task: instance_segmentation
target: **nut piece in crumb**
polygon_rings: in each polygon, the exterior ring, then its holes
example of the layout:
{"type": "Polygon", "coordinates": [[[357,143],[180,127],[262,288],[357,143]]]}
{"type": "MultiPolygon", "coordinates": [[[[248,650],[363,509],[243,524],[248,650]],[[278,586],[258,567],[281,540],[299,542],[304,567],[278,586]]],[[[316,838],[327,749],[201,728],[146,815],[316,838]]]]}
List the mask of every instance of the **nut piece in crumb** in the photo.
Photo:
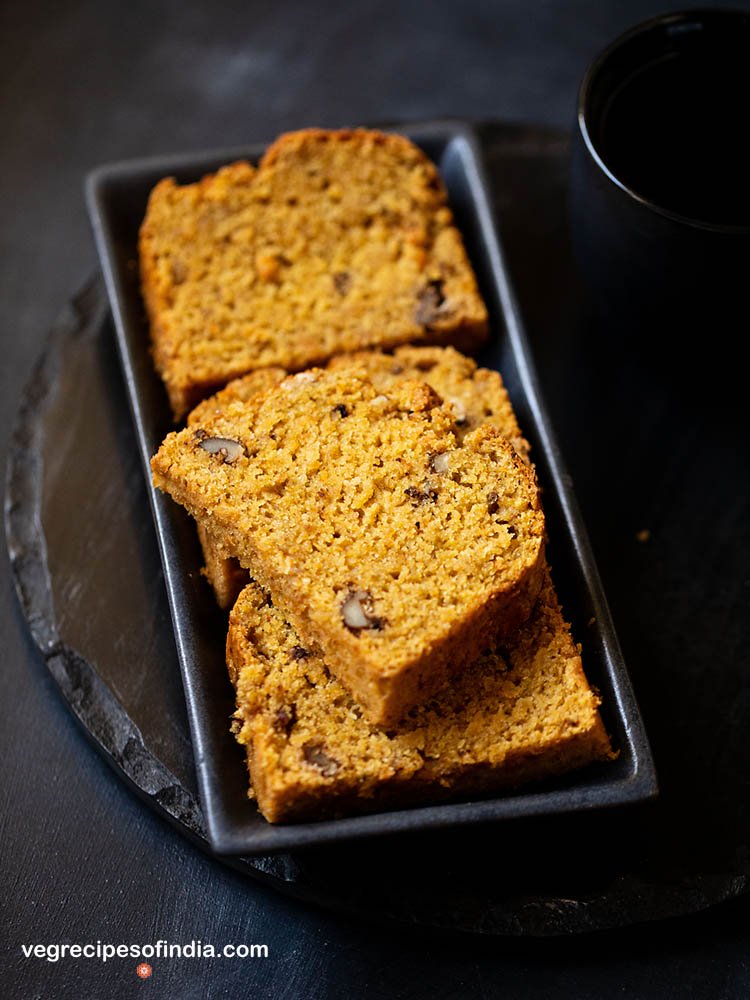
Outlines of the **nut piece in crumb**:
{"type": "Polygon", "coordinates": [[[184,283],[188,275],[188,269],[184,262],[178,258],[174,258],[171,263],[171,269],[172,279],[175,285],[179,285],[184,283]]]}
{"type": "Polygon", "coordinates": [[[456,425],[463,428],[468,422],[468,418],[465,406],[462,401],[454,397],[447,400],[453,411],[456,425]]]}
{"type": "Polygon", "coordinates": [[[195,437],[198,443],[198,446],[210,454],[221,456],[223,462],[227,464],[231,464],[239,459],[245,452],[243,445],[239,441],[232,439],[220,437],[213,437],[207,436],[205,431],[199,429],[195,433],[195,437]]]}
{"type": "Polygon", "coordinates": [[[299,645],[294,645],[290,651],[290,658],[294,661],[296,661],[308,658],[311,654],[307,649],[299,645]]]}
{"type": "Polygon", "coordinates": [[[432,454],[430,461],[430,466],[433,471],[438,474],[447,474],[449,471],[449,457],[447,452],[432,454]]]}
{"type": "Polygon", "coordinates": [[[273,726],[273,730],[289,735],[293,727],[296,720],[296,709],[294,705],[289,706],[283,705],[276,710],[274,717],[273,726]]]}
{"type": "Polygon", "coordinates": [[[325,777],[333,777],[338,771],[341,765],[339,761],[325,752],[321,744],[309,742],[302,747],[303,755],[305,762],[318,770],[325,777]]]}
{"type": "Polygon", "coordinates": [[[355,632],[366,629],[381,630],[386,623],[384,618],[375,615],[372,595],[366,590],[349,590],[341,605],[341,614],[344,624],[350,631],[355,632]]]}
{"type": "Polygon", "coordinates": [[[443,281],[439,279],[429,280],[426,286],[419,292],[415,314],[415,321],[422,326],[428,326],[446,313],[446,302],[443,292],[443,281]]]}
{"type": "Polygon", "coordinates": [[[494,491],[489,491],[486,498],[488,513],[492,515],[498,512],[499,506],[499,495],[494,491]]]}
{"type": "Polygon", "coordinates": [[[416,506],[430,502],[436,502],[438,498],[438,491],[431,483],[427,482],[422,490],[413,486],[407,487],[404,491],[407,496],[411,499],[413,506],[416,506]]]}
{"type": "Polygon", "coordinates": [[[335,290],[342,296],[346,295],[350,289],[352,281],[351,276],[348,271],[340,271],[333,274],[332,278],[335,290]]]}

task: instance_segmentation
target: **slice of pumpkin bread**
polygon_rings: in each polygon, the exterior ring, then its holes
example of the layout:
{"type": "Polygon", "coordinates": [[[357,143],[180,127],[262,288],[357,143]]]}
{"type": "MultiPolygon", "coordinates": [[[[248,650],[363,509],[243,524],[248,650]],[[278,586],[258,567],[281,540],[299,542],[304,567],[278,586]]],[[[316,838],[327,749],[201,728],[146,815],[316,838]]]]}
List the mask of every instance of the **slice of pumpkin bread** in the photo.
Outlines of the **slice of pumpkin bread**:
{"type": "MultiPolygon", "coordinates": [[[[344,371],[356,368],[363,370],[379,391],[387,392],[398,379],[411,378],[427,382],[453,409],[456,420],[455,433],[459,440],[486,421],[508,438],[522,457],[528,457],[529,447],[520,430],[505,387],[498,372],[478,367],[474,361],[451,347],[406,346],[397,349],[391,354],[379,351],[366,351],[334,357],[328,364],[328,370],[344,371]]],[[[235,559],[225,557],[213,546],[211,537],[201,530],[201,542],[204,553],[206,578],[213,589],[220,607],[229,610],[248,578],[235,559]]],[[[258,371],[232,381],[222,390],[199,404],[188,416],[188,424],[198,426],[206,414],[219,412],[232,401],[249,399],[252,395],[281,381],[286,373],[280,367],[258,371]]]]}
{"type": "Polygon", "coordinates": [[[271,822],[317,819],[503,790],[613,757],[597,707],[599,700],[587,684],[578,650],[563,617],[548,572],[532,616],[494,651],[485,651],[432,700],[412,710],[398,726],[387,731],[371,725],[320,656],[307,648],[261,588],[252,582],[242,592],[230,616],[226,660],[238,699],[233,729],[246,750],[252,788],[262,814],[271,822]]]}
{"type": "Polygon", "coordinates": [[[319,646],[328,663],[376,723],[391,724],[442,685],[450,668],[459,669],[501,634],[509,632],[529,616],[541,582],[544,553],[544,523],[534,473],[496,429],[484,424],[457,445],[454,414],[427,384],[407,380],[395,383],[388,394],[379,393],[362,374],[313,370],[285,379],[279,386],[245,401],[234,402],[196,425],[169,435],[152,461],[155,483],[188,509],[269,593],[308,646],[319,646]]]}
{"type": "Polygon", "coordinates": [[[293,371],[324,361],[337,353],[371,347],[391,347],[408,342],[451,343],[469,350],[481,343],[487,332],[487,313],[436,167],[413,143],[401,136],[363,129],[334,131],[310,129],[281,136],[266,153],[257,169],[244,162],[232,164],[194,184],[179,186],[172,177],[162,180],[152,191],[140,235],[139,250],[142,290],[150,321],[155,364],[165,384],[176,419],[204,396],[242,373],[277,365],[293,371]]]}
{"type": "Polygon", "coordinates": [[[426,382],[452,407],[455,418],[455,432],[459,441],[463,441],[467,434],[484,423],[494,426],[509,440],[521,457],[528,458],[529,445],[523,436],[499,372],[477,366],[476,362],[452,347],[405,346],[395,350],[392,354],[381,351],[363,351],[335,357],[328,364],[328,370],[347,370],[357,367],[365,371],[372,384],[381,392],[387,392],[397,380],[408,378],[426,382]]]}

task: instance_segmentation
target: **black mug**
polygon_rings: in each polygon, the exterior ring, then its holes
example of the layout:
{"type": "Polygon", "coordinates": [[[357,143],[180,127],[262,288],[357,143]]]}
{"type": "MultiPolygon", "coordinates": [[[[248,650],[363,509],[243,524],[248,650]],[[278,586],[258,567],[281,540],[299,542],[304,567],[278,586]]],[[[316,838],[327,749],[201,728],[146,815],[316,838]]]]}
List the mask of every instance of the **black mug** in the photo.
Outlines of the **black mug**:
{"type": "Polygon", "coordinates": [[[573,246],[590,290],[612,328],[649,338],[657,335],[672,349],[695,331],[722,339],[747,335],[750,259],[750,12],[716,9],[663,15],[636,26],[613,42],[589,67],[579,91],[577,126],[572,149],[570,200],[573,246]]]}

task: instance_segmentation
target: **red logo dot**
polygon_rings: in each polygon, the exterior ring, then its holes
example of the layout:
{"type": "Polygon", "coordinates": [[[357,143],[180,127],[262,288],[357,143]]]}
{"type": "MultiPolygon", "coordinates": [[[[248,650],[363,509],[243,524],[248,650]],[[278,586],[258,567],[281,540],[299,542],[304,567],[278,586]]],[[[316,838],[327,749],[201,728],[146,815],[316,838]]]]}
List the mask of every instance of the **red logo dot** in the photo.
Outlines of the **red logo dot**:
{"type": "Polygon", "coordinates": [[[138,965],[136,971],[137,975],[142,979],[149,978],[152,974],[152,968],[149,964],[144,962],[138,965]]]}

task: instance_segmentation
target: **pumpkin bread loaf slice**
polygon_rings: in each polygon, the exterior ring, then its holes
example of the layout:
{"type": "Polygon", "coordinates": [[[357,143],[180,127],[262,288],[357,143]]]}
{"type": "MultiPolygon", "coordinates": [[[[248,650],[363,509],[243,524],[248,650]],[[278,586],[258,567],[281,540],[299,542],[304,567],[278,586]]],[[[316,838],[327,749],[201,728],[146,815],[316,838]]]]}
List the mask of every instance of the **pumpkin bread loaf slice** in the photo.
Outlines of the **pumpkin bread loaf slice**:
{"type": "Polygon", "coordinates": [[[363,129],[334,131],[311,129],[283,135],[269,148],[257,169],[245,162],[234,163],[194,184],[178,185],[172,177],[162,180],[152,191],[140,234],[139,251],[142,290],[150,321],[155,364],[166,386],[175,417],[180,418],[210,391],[249,371],[276,365],[295,372],[339,353],[370,347],[391,347],[408,342],[451,343],[471,351],[487,336],[487,313],[436,167],[413,143],[401,136],[363,129]]]}
{"type": "MultiPolygon", "coordinates": [[[[456,418],[455,433],[460,442],[470,432],[485,422],[495,427],[508,438],[522,457],[528,458],[529,447],[522,435],[500,373],[477,366],[475,362],[451,347],[406,346],[397,349],[391,354],[380,351],[366,351],[334,357],[327,368],[335,371],[363,370],[379,392],[387,392],[396,381],[407,378],[425,381],[452,407],[456,418]]],[[[206,530],[200,530],[205,564],[204,574],[212,587],[220,607],[229,610],[249,578],[235,559],[223,556],[206,530]]],[[[280,382],[286,374],[282,368],[272,368],[258,371],[232,381],[222,390],[201,403],[188,415],[188,424],[198,426],[206,414],[219,412],[232,401],[249,399],[258,392],[280,382]]]]}
{"type": "Polygon", "coordinates": [[[372,722],[390,725],[443,684],[450,668],[460,669],[500,634],[509,632],[529,616],[540,587],[544,562],[544,523],[534,473],[496,429],[484,424],[458,445],[453,411],[424,382],[396,382],[388,394],[379,393],[362,374],[313,370],[285,379],[279,386],[245,401],[234,402],[200,424],[169,435],[152,461],[155,485],[165,490],[209,530],[227,554],[233,554],[270,595],[308,647],[319,647],[327,662],[362,705],[372,722]]]}
{"type": "Polygon", "coordinates": [[[349,370],[356,367],[364,371],[368,378],[379,391],[386,392],[399,380],[410,379],[427,382],[454,411],[456,436],[460,442],[473,430],[485,423],[495,427],[508,439],[522,458],[529,458],[529,445],[523,436],[499,372],[477,366],[476,362],[452,347],[404,346],[391,353],[380,351],[363,351],[335,357],[326,366],[332,371],[349,370]]]}
{"type": "Polygon", "coordinates": [[[230,616],[227,649],[228,668],[236,690],[237,708],[233,729],[246,750],[252,791],[264,816],[271,822],[317,819],[498,791],[566,772],[594,761],[611,759],[612,751],[597,708],[599,700],[587,683],[579,657],[547,572],[533,615],[495,650],[486,651],[441,691],[439,697],[413,709],[397,727],[387,731],[371,725],[320,656],[307,648],[262,589],[252,582],[244,589],[230,616]]]}

